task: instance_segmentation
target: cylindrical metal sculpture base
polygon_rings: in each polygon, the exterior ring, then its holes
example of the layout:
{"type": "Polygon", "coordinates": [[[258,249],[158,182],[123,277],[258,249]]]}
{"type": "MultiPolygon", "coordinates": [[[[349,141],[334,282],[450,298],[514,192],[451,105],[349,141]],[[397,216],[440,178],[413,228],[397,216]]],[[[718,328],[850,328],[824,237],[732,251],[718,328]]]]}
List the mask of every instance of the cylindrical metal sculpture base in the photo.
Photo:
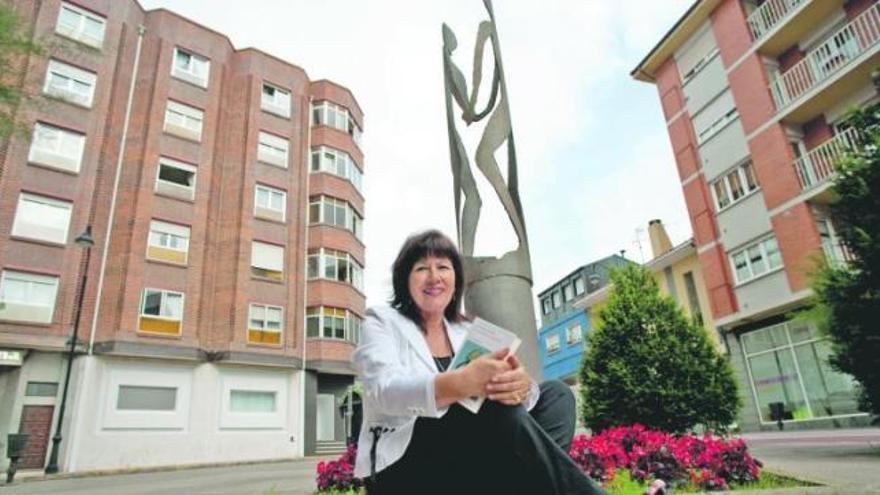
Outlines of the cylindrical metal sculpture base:
{"type": "Polygon", "coordinates": [[[542,379],[542,371],[537,350],[537,333],[530,280],[520,276],[502,274],[480,279],[467,284],[465,303],[466,312],[496,324],[517,334],[522,341],[516,354],[531,376],[540,383],[542,379]]]}

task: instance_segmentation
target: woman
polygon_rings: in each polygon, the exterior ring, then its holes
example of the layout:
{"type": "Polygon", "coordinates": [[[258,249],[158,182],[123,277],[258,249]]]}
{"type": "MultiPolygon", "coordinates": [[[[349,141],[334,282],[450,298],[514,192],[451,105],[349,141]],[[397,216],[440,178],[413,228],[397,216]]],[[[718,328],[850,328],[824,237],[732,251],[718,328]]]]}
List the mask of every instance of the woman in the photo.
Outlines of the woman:
{"type": "Polygon", "coordinates": [[[456,350],[465,338],[468,322],[460,313],[464,283],[462,261],[452,241],[434,229],[408,238],[394,263],[392,307],[371,308],[367,312],[361,343],[352,357],[364,386],[364,417],[358,445],[355,475],[367,479],[369,495],[450,493],[455,494],[604,494],[567,455],[574,431],[574,397],[561,381],[536,385],[516,358],[504,349],[475,360],[460,369],[447,370],[456,350]],[[455,403],[460,399],[476,395],[488,397],[477,415],[455,403]]]}

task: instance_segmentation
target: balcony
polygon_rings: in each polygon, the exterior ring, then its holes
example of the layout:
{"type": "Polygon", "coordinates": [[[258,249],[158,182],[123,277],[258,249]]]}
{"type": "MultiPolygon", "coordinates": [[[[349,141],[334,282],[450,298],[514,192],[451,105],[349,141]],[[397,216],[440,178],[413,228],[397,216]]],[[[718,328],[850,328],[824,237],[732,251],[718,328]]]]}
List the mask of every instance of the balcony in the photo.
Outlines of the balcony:
{"type": "MultiPolygon", "coordinates": [[[[812,98],[820,91],[826,93],[825,99],[831,101],[854,90],[857,85],[870,81],[868,74],[870,67],[861,71],[846,70],[857,60],[864,61],[867,57],[876,53],[880,39],[880,4],[875,4],[832,35],[823,43],[808,53],[805,58],[773,80],[769,87],[778,112],[782,112],[790,107],[794,110],[794,103],[812,98]],[[834,91],[830,91],[832,84],[842,80],[848,80],[848,85],[838,84],[834,91]]],[[[792,121],[803,121],[808,115],[799,115],[792,121]]],[[[863,67],[868,64],[858,64],[863,67]]]]}
{"type": "Polygon", "coordinates": [[[759,40],[768,33],[800,5],[807,2],[809,0],[767,0],[756,9],[747,19],[747,23],[752,34],[754,40],[759,40]]]}
{"type": "MultiPolygon", "coordinates": [[[[841,9],[845,1],[841,0],[766,0],[758,6],[754,6],[752,12],[747,19],[747,24],[752,36],[754,47],[763,55],[775,58],[792,46],[809,36],[814,29],[841,9]]],[[[753,5],[758,2],[745,0],[753,5]]]]}
{"type": "Polygon", "coordinates": [[[836,163],[846,151],[856,145],[858,136],[854,129],[849,129],[844,132],[833,137],[815,148],[805,155],[794,161],[794,165],[803,191],[814,189],[830,181],[836,171],[836,163]]]}

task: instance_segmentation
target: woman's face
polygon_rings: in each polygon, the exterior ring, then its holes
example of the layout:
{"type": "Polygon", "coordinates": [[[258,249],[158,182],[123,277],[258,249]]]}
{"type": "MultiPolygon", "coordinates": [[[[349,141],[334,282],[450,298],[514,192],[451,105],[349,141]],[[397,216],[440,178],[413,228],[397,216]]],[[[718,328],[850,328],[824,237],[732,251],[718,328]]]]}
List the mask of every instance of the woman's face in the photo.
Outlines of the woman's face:
{"type": "Polygon", "coordinates": [[[409,276],[409,289],[411,297],[424,317],[442,315],[452,299],[455,288],[455,271],[450,258],[428,256],[417,261],[413,266],[409,276]]]}

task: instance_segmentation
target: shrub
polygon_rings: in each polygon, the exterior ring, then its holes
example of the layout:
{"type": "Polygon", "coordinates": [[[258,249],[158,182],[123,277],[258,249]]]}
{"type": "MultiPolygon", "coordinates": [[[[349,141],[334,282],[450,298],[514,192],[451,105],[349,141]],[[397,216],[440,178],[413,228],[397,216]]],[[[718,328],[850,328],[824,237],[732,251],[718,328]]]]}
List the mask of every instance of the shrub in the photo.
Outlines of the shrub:
{"type": "Polygon", "coordinates": [[[591,437],[580,435],[574,438],[570,455],[585,472],[598,481],[605,483],[612,481],[617,470],[625,470],[633,480],[642,481],[661,479],[672,485],[692,484],[706,490],[720,490],[729,488],[731,484],[742,484],[756,481],[760,473],[759,463],[750,455],[744,442],[738,439],[727,440],[707,434],[702,436],[688,435],[676,436],[637,425],[611,428],[591,437]]]}

